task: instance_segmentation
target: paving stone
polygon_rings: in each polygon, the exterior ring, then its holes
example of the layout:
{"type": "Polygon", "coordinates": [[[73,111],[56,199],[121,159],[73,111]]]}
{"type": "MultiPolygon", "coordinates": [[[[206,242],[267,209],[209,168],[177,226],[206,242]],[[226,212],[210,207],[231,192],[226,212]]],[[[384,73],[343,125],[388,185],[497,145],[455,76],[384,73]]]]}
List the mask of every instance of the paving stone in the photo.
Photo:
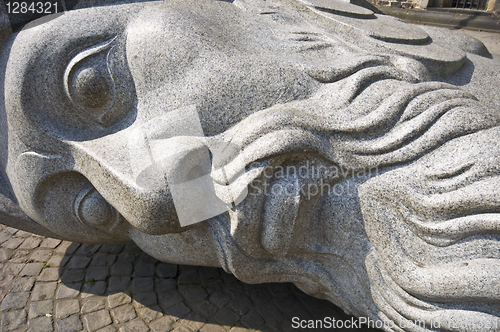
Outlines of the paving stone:
{"type": "Polygon", "coordinates": [[[86,256],[80,255],[76,255],[72,257],[71,257],[69,261],[66,266],[69,269],[82,269],[86,268],[89,264],[91,260],[91,258],[86,256]]]}
{"type": "Polygon", "coordinates": [[[21,230],[18,230],[15,234],[17,235],[15,236],[27,238],[28,237],[40,237],[37,235],[35,235],[32,233],[21,230]]]}
{"type": "Polygon", "coordinates": [[[205,299],[208,295],[206,291],[199,285],[180,285],[179,287],[179,291],[183,297],[187,300],[191,302],[197,302],[205,299]]]}
{"type": "Polygon", "coordinates": [[[107,310],[102,310],[88,314],[84,316],[84,320],[87,330],[92,331],[94,331],[108,325],[112,323],[112,320],[107,310]]]}
{"type": "Polygon", "coordinates": [[[52,250],[46,249],[39,249],[37,250],[36,250],[31,254],[30,259],[35,262],[47,262],[52,255],[52,250]]]}
{"type": "Polygon", "coordinates": [[[119,330],[119,332],[145,332],[149,331],[149,329],[142,320],[138,319],[136,319],[123,325],[119,330]]]}
{"type": "Polygon", "coordinates": [[[63,241],[56,249],[55,251],[58,253],[66,255],[72,255],[77,250],[80,245],[79,243],[75,243],[67,241],[63,241]]]}
{"type": "Polygon", "coordinates": [[[104,295],[106,290],[106,286],[107,286],[105,281],[95,281],[93,282],[84,283],[84,284],[81,291],[81,297],[84,298],[89,297],[95,295],[104,295]]]}
{"type": "Polygon", "coordinates": [[[163,279],[155,278],[155,282],[156,288],[155,288],[158,293],[162,293],[168,291],[173,290],[177,288],[177,283],[175,279],[163,279]]]}
{"type": "Polygon", "coordinates": [[[42,269],[44,265],[43,263],[27,263],[20,273],[20,276],[38,276],[42,269]]]}
{"type": "Polygon", "coordinates": [[[230,327],[234,324],[239,320],[239,316],[227,307],[225,307],[221,309],[214,315],[214,319],[221,325],[227,326],[230,327]]]}
{"type": "Polygon", "coordinates": [[[155,265],[151,263],[136,263],[134,267],[133,276],[136,277],[147,277],[154,276],[155,272],[155,265]]]}
{"type": "Polygon", "coordinates": [[[116,332],[117,330],[116,328],[110,325],[105,327],[104,327],[96,331],[97,332],[116,332]]]}
{"type": "Polygon", "coordinates": [[[12,309],[23,309],[26,305],[28,298],[30,294],[29,292],[22,292],[18,293],[12,293],[7,295],[2,302],[0,306],[0,311],[4,312],[5,311],[12,309]]]}
{"type": "Polygon", "coordinates": [[[34,301],[40,301],[44,300],[51,299],[54,297],[56,288],[57,286],[57,282],[42,283],[38,282],[36,282],[31,294],[31,300],[34,301]]]}
{"type": "Polygon", "coordinates": [[[247,296],[242,296],[237,298],[236,298],[229,302],[230,307],[238,314],[240,315],[240,316],[245,314],[250,310],[252,306],[252,302],[250,300],[247,296]]]}
{"type": "Polygon", "coordinates": [[[210,317],[214,315],[217,311],[218,310],[217,307],[216,307],[208,301],[204,301],[200,303],[199,303],[196,308],[202,315],[206,317],[210,317]]]}
{"type": "Polygon", "coordinates": [[[35,277],[26,277],[22,278],[17,278],[13,280],[12,285],[9,291],[10,293],[23,292],[27,292],[31,290],[33,286],[35,281],[35,277]]]}
{"type": "Polygon", "coordinates": [[[6,229],[9,233],[13,235],[18,232],[19,232],[19,230],[15,228],[10,227],[6,227],[6,229]]]}
{"type": "Polygon", "coordinates": [[[175,328],[170,331],[172,332],[190,332],[194,331],[192,330],[187,327],[183,325],[179,325],[175,327],[173,327],[175,328]]]}
{"type": "Polygon", "coordinates": [[[230,284],[239,282],[237,278],[233,275],[226,272],[222,270],[221,273],[221,277],[224,282],[226,285],[230,285],[230,284]]]}
{"type": "Polygon", "coordinates": [[[3,267],[2,271],[5,275],[6,274],[14,276],[19,274],[26,264],[24,264],[8,262],[3,267]]]}
{"type": "Polygon", "coordinates": [[[14,254],[14,251],[10,249],[6,248],[0,248],[0,262],[5,262],[9,260],[14,254]]]}
{"type": "Polygon", "coordinates": [[[27,314],[25,310],[12,310],[2,314],[2,318],[1,323],[2,327],[2,331],[9,331],[14,330],[20,327],[21,325],[26,324],[27,320],[27,314]]]}
{"type": "Polygon", "coordinates": [[[44,268],[40,274],[37,279],[37,281],[58,281],[60,276],[59,275],[59,269],[57,268],[44,268]]]}
{"type": "Polygon", "coordinates": [[[110,270],[111,275],[123,276],[127,276],[131,275],[133,269],[133,265],[132,262],[128,261],[119,260],[114,263],[111,267],[111,272],[110,270]]]}
{"type": "Polygon", "coordinates": [[[80,305],[78,300],[76,299],[70,299],[72,300],[67,300],[61,301],[56,304],[56,311],[55,315],[56,319],[63,319],[72,315],[80,312],[80,305]]]}
{"type": "Polygon", "coordinates": [[[49,317],[45,316],[43,317],[39,317],[28,321],[28,332],[43,332],[52,331],[53,329],[52,319],[49,317]]]}
{"type": "Polygon", "coordinates": [[[124,245],[102,245],[99,250],[100,253],[106,253],[115,255],[119,253],[124,249],[124,245]]]}
{"type": "Polygon", "coordinates": [[[219,308],[223,307],[225,305],[229,302],[230,298],[229,296],[224,293],[220,291],[216,292],[214,292],[210,297],[209,301],[219,308]]]}
{"type": "Polygon", "coordinates": [[[83,283],[68,283],[66,284],[59,284],[56,295],[56,299],[60,299],[73,298],[79,295],[82,284],[83,283]]]}
{"type": "Polygon", "coordinates": [[[65,266],[70,257],[68,256],[61,255],[55,254],[47,261],[47,265],[48,265],[51,267],[56,267],[65,266]]]}
{"type": "Polygon", "coordinates": [[[138,316],[142,318],[142,320],[149,324],[151,322],[163,316],[163,314],[161,308],[157,305],[154,306],[139,308],[136,309],[138,316]]]}
{"type": "Polygon", "coordinates": [[[31,302],[29,306],[28,317],[30,320],[34,318],[42,316],[46,316],[47,314],[51,315],[53,312],[53,301],[51,300],[43,300],[45,301],[41,301],[31,302]]]}
{"type": "Polygon", "coordinates": [[[79,315],[73,315],[69,317],[56,322],[57,330],[59,332],[77,332],[82,330],[83,326],[80,320],[79,315]]]}
{"type": "Polygon", "coordinates": [[[85,280],[88,280],[93,279],[97,281],[106,279],[109,273],[108,272],[108,267],[106,266],[90,266],[87,270],[86,277],[85,275],[85,280]]]}
{"type": "Polygon", "coordinates": [[[133,299],[136,304],[136,307],[141,308],[139,307],[149,306],[147,307],[154,305],[158,303],[157,298],[157,294],[154,292],[147,292],[145,293],[134,293],[133,295],[133,299]]]}
{"type": "Polygon", "coordinates": [[[215,279],[211,280],[207,280],[203,283],[207,286],[207,289],[206,289],[209,294],[213,294],[214,292],[221,291],[223,290],[225,286],[223,281],[219,279],[215,279]]]}
{"type": "Polygon", "coordinates": [[[61,277],[61,281],[64,283],[74,283],[79,282],[84,280],[85,275],[86,271],[83,269],[73,269],[69,270],[65,269],[61,277]]]}
{"type": "Polygon", "coordinates": [[[170,317],[165,316],[149,324],[149,327],[155,332],[160,332],[169,331],[172,327],[175,321],[174,319],[170,317]]]}
{"type": "Polygon", "coordinates": [[[105,308],[105,299],[103,298],[95,297],[97,298],[90,299],[85,302],[82,306],[81,311],[82,314],[85,314],[97,311],[105,308]]]}
{"type": "Polygon", "coordinates": [[[186,271],[182,271],[179,276],[178,279],[178,284],[180,285],[193,284],[198,284],[200,281],[197,270],[190,270],[186,271]]]}
{"type": "Polygon", "coordinates": [[[158,260],[152,256],[144,252],[142,252],[139,256],[137,260],[138,262],[143,263],[148,263],[155,264],[159,262],[159,260],[158,260]]]}
{"type": "Polygon", "coordinates": [[[246,294],[245,290],[241,284],[242,283],[234,283],[232,284],[227,285],[224,287],[224,291],[232,297],[233,299],[247,295],[246,294]]]}
{"type": "Polygon", "coordinates": [[[34,249],[38,247],[42,240],[43,239],[33,237],[29,237],[17,248],[20,249],[25,249],[29,250],[34,249]]]}
{"type": "Polygon", "coordinates": [[[217,324],[212,323],[208,324],[205,324],[200,330],[200,332],[227,332],[227,330],[219,325],[217,324]]]}
{"type": "Polygon", "coordinates": [[[187,315],[186,315],[184,319],[180,320],[179,323],[183,326],[187,327],[189,332],[194,331],[198,331],[205,323],[206,319],[196,313],[192,312],[187,315]]]}
{"type": "Polygon", "coordinates": [[[178,269],[178,265],[163,263],[161,263],[156,266],[156,275],[161,278],[172,278],[176,277],[178,269]]]}
{"type": "Polygon", "coordinates": [[[133,306],[129,304],[126,304],[111,310],[111,314],[115,322],[115,323],[119,324],[127,322],[133,319],[137,316],[136,312],[133,306]]]}
{"type": "Polygon", "coordinates": [[[108,289],[110,292],[114,292],[125,291],[129,288],[131,279],[132,278],[123,276],[124,277],[111,277],[109,280],[108,285],[108,289]]]}
{"type": "Polygon", "coordinates": [[[135,278],[132,282],[132,290],[135,292],[149,292],[153,291],[154,287],[154,282],[153,278],[135,278]]]}
{"type": "Polygon", "coordinates": [[[158,296],[160,306],[162,307],[164,311],[170,307],[171,307],[180,302],[184,300],[183,299],[181,295],[178,291],[174,290],[172,291],[165,292],[158,296]]]}
{"type": "Polygon", "coordinates": [[[99,266],[109,266],[113,264],[116,259],[116,255],[114,255],[98,252],[100,253],[95,254],[91,261],[90,265],[99,266]]]}
{"type": "Polygon", "coordinates": [[[13,237],[11,238],[2,244],[2,247],[10,249],[17,249],[24,241],[24,239],[20,238],[13,237]]]}
{"type": "Polygon", "coordinates": [[[53,249],[57,247],[62,241],[62,240],[50,238],[44,238],[40,245],[41,248],[46,248],[53,249]]]}
{"type": "Polygon", "coordinates": [[[110,294],[107,298],[108,300],[108,304],[109,308],[114,308],[121,305],[131,303],[132,299],[128,293],[121,292],[111,295],[110,294]]]}
{"type": "Polygon", "coordinates": [[[241,322],[246,326],[250,328],[258,328],[264,324],[265,322],[261,316],[254,310],[252,308],[241,320],[241,322]]]}
{"type": "Polygon", "coordinates": [[[13,235],[8,232],[8,231],[4,229],[5,230],[0,231],[0,244],[5,242],[13,235]]]}
{"type": "Polygon", "coordinates": [[[164,311],[164,314],[167,315],[173,316],[179,318],[183,318],[185,315],[191,311],[183,302],[181,302],[171,307],[164,311]]]}
{"type": "Polygon", "coordinates": [[[9,262],[14,263],[33,263],[30,259],[29,257],[31,256],[32,252],[33,251],[27,250],[16,249],[14,252],[14,254],[9,260],[9,262]]]}
{"type": "Polygon", "coordinates": [[[265,302],[271,299],[271,295],[270,292],[265,289],[261,288],[258,288],[248,291],[248,293],[251,299],[254,303],[258,303],[265,302]]]}
{"type": "Polygon", "coordinates": [[[220,278],[220,272],[223,271],[219,268],[209,267],[200,267],[198,270],[198,272],[199,276],[205,279],[209,279],[220,278]]]}
{"type": "Polygon", "coordinates": [[[77,249],[76,254],[81,255],[89,256],[90,257],[98,251],[101,246],[102,245],[96,244],[83,244],[77,249]]]}

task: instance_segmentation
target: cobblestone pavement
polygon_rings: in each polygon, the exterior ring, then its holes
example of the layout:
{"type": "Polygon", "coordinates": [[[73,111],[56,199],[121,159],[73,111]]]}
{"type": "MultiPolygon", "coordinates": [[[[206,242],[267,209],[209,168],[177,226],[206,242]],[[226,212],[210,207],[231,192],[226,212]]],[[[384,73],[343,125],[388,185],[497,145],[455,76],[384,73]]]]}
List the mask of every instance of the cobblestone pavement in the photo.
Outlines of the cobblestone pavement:
{"type": "MultiPolygon", "coordinates": [[[[328,317],[344,320],[351,319],[331,303],[305,295],[292,284],[273,284],[249,285],[241,282],[221,269],[167,264],[160,262],[143,252],[135,245],[95,245],[81,244],[47,238],[0,225],[0,311],[1,331],[55,331],[144,332],[148,331],[161,332],[173,331],[180,332],[198,331],[202,332],[299,331],[292,328],[292,318],[308,319],[322,319],[328,317]]],[[[377,331],[363,328],[348,331],[377,331]]],[[[347,331],[343,328],[335,331],[347,331]]]]}

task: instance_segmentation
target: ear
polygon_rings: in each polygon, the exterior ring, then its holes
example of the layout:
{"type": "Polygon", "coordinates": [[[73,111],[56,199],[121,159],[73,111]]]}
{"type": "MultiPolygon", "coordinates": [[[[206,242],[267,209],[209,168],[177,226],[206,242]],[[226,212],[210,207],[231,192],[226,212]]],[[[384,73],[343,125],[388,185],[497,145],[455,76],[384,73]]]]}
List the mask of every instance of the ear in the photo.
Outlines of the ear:
{"type": "Polygon", "coordinates": [[[20,209],[16,199],[12,192],[10,184],[5,174],[1,168],[0,170],[0,224],[30,232],[49,237],[56,238],[61,238],[60,236],[48,230],[40,225],[30,218],[20,209]]]}

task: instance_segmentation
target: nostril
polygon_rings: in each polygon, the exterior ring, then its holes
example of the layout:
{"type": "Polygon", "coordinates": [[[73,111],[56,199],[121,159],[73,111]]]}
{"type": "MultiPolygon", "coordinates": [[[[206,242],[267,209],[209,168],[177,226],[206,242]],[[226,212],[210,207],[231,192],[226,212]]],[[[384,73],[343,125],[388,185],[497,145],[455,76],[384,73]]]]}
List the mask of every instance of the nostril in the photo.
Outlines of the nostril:
{"type": "Polygon", "coordinates": [[[86,224],[97,227],[105,226],[112,222],[114,218],[114,209],[109,204],[92,185],[84,187],[75,200],[75,212],[80,221],[86,224]]]}

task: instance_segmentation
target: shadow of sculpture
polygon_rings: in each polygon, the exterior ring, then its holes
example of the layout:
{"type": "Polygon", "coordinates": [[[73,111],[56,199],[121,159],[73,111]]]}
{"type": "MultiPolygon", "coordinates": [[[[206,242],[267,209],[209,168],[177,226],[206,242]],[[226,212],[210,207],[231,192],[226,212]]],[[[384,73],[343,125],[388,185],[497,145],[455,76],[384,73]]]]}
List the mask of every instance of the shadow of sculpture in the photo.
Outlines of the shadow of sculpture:
{"type": "MultiPolygon", "coordinates": [[[[83,299],[81,313],[86,314],[107,308],[111,311],[115,326],[119,327],[125,320],[113,314],[113,310],[122,307],[134,308],[138,316],[148,324],[164,317],[172,324],[183,324],[198,328],[205,324],[219,325],[228,328],[239,326],[245,328],[262,331],[310,331],[310,321],[334,319],[345,322],[359,319],[345,314],[342,310],[328,301],[315,298],[305,294],[290,283],[246,284],[219,268],[189,266],[163,263],[141,251],[135,244],[123,245],[94,245],[71,243],[61,261],[59,270],[61,285],[68,289],[62,291],[74,295],[79,292],[79,297],[83,299]]],[[[364,324],[353,330],[362,332],[381,331],[377,329],[369,328],[364,324]]],[[[332,330],[324,326],[314,330],[321,331],[332,330]]],[[[167,323],[164,331],[168,331],[167,323]]]]}

